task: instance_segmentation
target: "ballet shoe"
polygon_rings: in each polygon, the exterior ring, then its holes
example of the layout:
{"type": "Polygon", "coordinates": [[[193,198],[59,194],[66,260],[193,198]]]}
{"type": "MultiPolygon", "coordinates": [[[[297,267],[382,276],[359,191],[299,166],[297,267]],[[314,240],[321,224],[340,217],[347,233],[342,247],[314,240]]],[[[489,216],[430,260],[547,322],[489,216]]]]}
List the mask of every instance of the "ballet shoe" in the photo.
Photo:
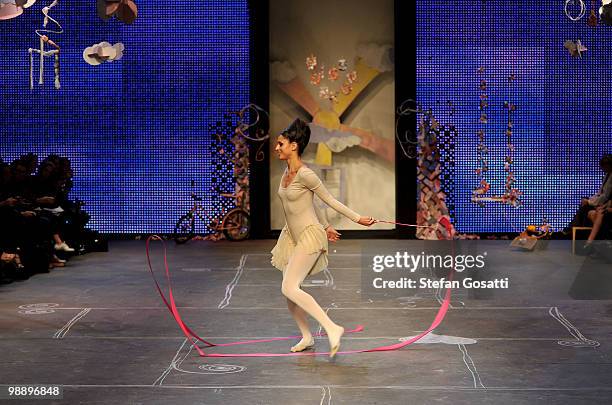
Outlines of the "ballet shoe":
{"type": "Polygon", "coordinates": [[[308,342],[304,342],[304,338],[290,349],[291,352],[300,352],[308,349],[313,347],[314,345],[314,339],[312,336],[308,342]]]}
{"type": "Polygon", "coordinates": [[[337,336],[333,336],[328,333],[328,335],[330,342],[330,348],[329,357],[332,358],[335,356],[340,347],[340,342],[341,338],[344,333],[344,328],[340,326],[340,332],[337,336]]]}

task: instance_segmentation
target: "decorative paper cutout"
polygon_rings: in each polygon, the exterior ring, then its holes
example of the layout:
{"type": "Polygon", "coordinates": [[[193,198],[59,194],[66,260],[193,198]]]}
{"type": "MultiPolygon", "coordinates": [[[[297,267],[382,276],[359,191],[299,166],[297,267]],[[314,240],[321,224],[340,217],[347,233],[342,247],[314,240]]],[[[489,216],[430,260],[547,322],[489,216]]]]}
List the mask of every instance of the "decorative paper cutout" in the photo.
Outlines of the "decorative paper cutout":
{"type": "Polygon", "coordinates": [[[138,10],[134,0],[97,0],[97,8],[99,17],[105,20],[113,16],[115,16],[121,21],[127,24],[130,24],[134,22],[138,15],[138,10]]]}
{"type": "Polygon", "coordinates": [[[339,153],[346,149],[346,148],[355,146],[361,143],[361,138],[353,134],[338,130],[330,130],[320,125],[319,125],[310,122],[309,127],[311,131],[310,138],[310,142],[319,144],[324,143],[333,153],[339,153]]]}
{"type": "Polygon", "coordinates": [[[0,20],[6,20],[14,18],[22,14],[23,13],[23,9],[28,8],[34,4],[37,0],[0,0],[0,20]]]}
{"type": "Polygon", "coordinates": [[[575,42],[571,40],[567,40],[566,42],[565,40],[564,46],[569,52],[572,57],[577,57],[581,58],[582,56],[582,52],[584,52],[588,50],[581,42],[580,40],[576,40],[576,42],[575,42]]]}
{"type": "Polygon", "coordinates": [[[83,57],[85,61],[89,64],[94,66],[99,65],[104,62],[112,62],[118,60],[122,58],[124,49],[124,45],[120,42],[113,45],[107,42],[101,42],[85,49],[83,52],[83,57]]]}
{"type": "MultiPolygon", "coordinates": [[[[385,69],[391,69],[393,65],[390,57],[393,53],[393,48],[388,45],[367,44],[357,48],[358,55],[355,60],[354,69],[357,73],[359,80],[347,86],[347,94],[341,93],[337,95],[337,102],[321,104],[312,95],[305,83],[301,81],[293,67],[287,62],[276,61],[271,64],[271,76],[278,87],[288,95],[312,117],[312,122],[331,131],[338,131],[361,138],[360,146],[380,156],[387,161],[394,162],[395,156],[394,141],[377,135],[369,130],[349,126],[341,122],[340,117],[344,111],[352,105],[360,93],[385,69]],[[376,66],[369,65],[376,62],[376,66]]],[[[308,72],[313,72],[319,64],[314,65],[315,55],[310,55],[306,67],[313,66],[308,72]]],[[[348,71],[346,60],[341,59],[336,63],[339,71],[348,71]]]]}
{"type": "Polygon", "coordinates": [[[591,27],[596,27],[598,24],[598,17],[595,11],[595,0],[591,0],[592,6],[592,10],[591,8],[590,14],[587,21],[587,25],[591,27]]]}
{"type": "Polygon", "coordinates": [[[601,21],[602,24],[607,25],[612,25],[612,0],[602,0],[602,5],[599,9],[599,13],[601,21]]]}
{"type": "Polygon", "coordinates": [[[310,83],[315,86],[319,86],[324,78],[331,82],[327,85],[321,85],[319,89],[319,97],[334,102],[338,102],[338,96],[340,92],[345,95],[349,95],[353,89],[352,84],[358,80],[357,73],[355,70],[347,73],[344,81],[339,90],[335,90],[329,86],[338,80],[341,72],[347,71],[348,66],[345,59],[339,59],[336,65],[333,66],[327,70],[327,78],[325,72],[326,70],[324,65],[319,65],[316,56],[312,54],[306,58],[306,66],[308,70],[313,72],[310,77],[310,83]],[[315,71],[318,66],[319,70],[315,71]]]}

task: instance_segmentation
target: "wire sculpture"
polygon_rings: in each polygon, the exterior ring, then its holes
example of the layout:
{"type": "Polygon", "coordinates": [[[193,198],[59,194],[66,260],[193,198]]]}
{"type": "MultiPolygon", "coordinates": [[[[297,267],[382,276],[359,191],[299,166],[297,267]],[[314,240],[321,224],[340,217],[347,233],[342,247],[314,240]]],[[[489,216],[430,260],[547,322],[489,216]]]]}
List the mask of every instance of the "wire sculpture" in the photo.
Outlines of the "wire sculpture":
{"type": "MultiPolygon", "coordinates": [[[[417,150],[418,141],[416,136],[413,131],[407,129],[402,132],[399,127],[405,126],[404,121],[414,115],[423,113],[422,106],[416,101],[412,99],[407,99],[402,102],[396,111],[395,135],[403,154],[409,159],[416,159],[418,155],[417,150]]],[[[409,121],[408,124],[411,125],[412,121],[409,121]]]]}
{"type": "Polygon", "coordinates": [[[264,153],[262,149],[264,146],[264,141],[269,139],[269,115],[267,111],[253,103],[250,103],[240,110],[234,113],[238,118],[237,124],[234,133],[252,142],[259,142],[260,144],[255,156],[257,162],[263,161],[264,157],[264,153]]]}
{"type": "Polygon", "coordinates": [[[577,21],[584,17],[584,16],[586,12],[586,6],[583,0],[566,0],[565,3],[564,10],[566,15],[569,19],[573,21],[577,21]],[[570,6],[572,6],[576,4],[576,2],[578,2],[580,7],[580,10],[578,15],[576,16],[572,15],[570,11],[570,6]]]}

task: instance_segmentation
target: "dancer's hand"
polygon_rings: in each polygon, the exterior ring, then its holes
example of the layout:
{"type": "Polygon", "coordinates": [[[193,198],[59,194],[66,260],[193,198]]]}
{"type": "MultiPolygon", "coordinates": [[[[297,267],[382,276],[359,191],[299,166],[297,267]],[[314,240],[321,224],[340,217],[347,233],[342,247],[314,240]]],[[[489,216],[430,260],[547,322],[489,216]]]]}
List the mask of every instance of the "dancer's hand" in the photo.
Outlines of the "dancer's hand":
{"type": "Polygon", "coordinates": [[[358,223],[364,226],[368,226],[368,227],[377,222],[373,217],[361,217],[358,223]]]}
{"type": "Polygon", "coordinates": [[[340,239],[339,238],[341,234],[334,229],[330,224],[325,230],[326,230],[328,240],[332,242],[335,242],[340,239]]]}

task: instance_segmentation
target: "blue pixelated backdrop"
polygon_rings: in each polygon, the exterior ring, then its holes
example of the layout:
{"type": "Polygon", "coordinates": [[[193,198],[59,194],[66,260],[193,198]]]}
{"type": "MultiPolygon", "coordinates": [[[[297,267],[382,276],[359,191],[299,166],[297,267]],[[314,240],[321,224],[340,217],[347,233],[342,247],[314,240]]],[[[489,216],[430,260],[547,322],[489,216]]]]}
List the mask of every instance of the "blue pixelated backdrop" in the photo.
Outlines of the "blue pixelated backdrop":
{"type": "Polygon", "coordinates": [[[219,198],[211,190],[214,185],[222,191],[233,190],[232,165],[226,162],[218,162],[212,140],[214,128],[224,122],[223,113],[238,110],[249,102],[249,16],[247,0],[167,1],[137,0],[139,15],[134,24],[126,25],[115,19],[104,21],[97,16],[95,1],[79,2],[60,1],[50,14],[63,25],[64,33],[48,35],[61,47],[60,68],[61,90],[53,87],[53,61],[48,59],[45,66],[45,85],[39,86],[35,75],[35,90],[29,91],[29,66],[27,49],[39,44],[34,30],[43,26],[41,9],[51,1],[40,0],[19,17],[0,22],[0,157],[9,161],[24,153],[35,152],[42,158],[53,152],[70,159],[75,173],[74,184],[70,197],[86,201],[86,211],[92,216],[88,227],[110,233],[171,232],[178,217],[190,208],[191,179],[196,180],[196,191],[205,195],[204,204],[210,212],[229,206],[234,202],[219,198]],[[92,67],[82,59],[83,49],[103,41],[125,43],[125,52],[121,60],[92,67]]]}
{"type": "Polygon", "coordinates": [[[431,107],[442,124],[455,123],[459,132],[453,139],[442,139],[444,171],[454,223],[460,232],[502,232],[519,231],[529,224],[539,224],[545,217],[556,230],[567,225],[580,204],[580,197],[594,194],[602,183],[603,173],[597,165],[602,154],[612,152],[612,27],[600,25],[594,28],[586,26],[592,2],[586,1],[587,13],[580,21],[572,22],[564,13],[564,1],[550,0],[522,0],[511,2],[503,0],[485,0],[454,1],[425,0],[417,2],[417,99],[426,107],[431,107]],[[515,103],[513,142],[515,146],[514,172],[517,180],[515,186],[523,192],[521,207],[515,208],[497,203],[486,203],[483,208],[471,202],[471,191],[479,185],[475,171],[479,166],[477,155],[479,120],[479,78],[487,79],[489,101],[486,143],[489,149],[489,176],[492,194],[503,194],[505,179],[504,165],[507,116],[502,106],[505,100],[515,103]],[[572,58],[564,45],[565,40],[579,40],[588,48],[581,58],[572,58]],[[516,81],[509,87],[508,78],[510,74],[516,74],[516,81]],[[485,67],[483,75],[476,74],[479,67],[485,67]],[[453,116],[448,101],[455,107],[453,116]]]}

